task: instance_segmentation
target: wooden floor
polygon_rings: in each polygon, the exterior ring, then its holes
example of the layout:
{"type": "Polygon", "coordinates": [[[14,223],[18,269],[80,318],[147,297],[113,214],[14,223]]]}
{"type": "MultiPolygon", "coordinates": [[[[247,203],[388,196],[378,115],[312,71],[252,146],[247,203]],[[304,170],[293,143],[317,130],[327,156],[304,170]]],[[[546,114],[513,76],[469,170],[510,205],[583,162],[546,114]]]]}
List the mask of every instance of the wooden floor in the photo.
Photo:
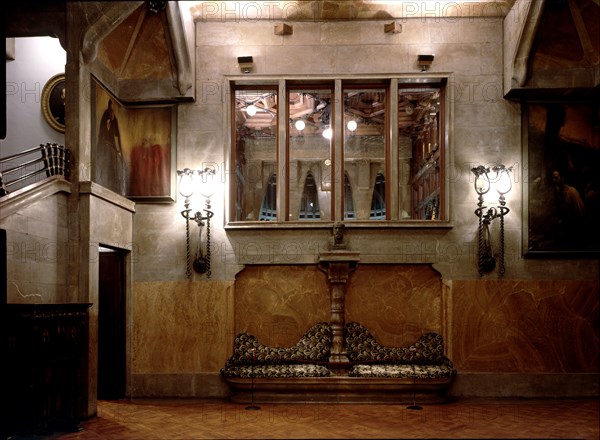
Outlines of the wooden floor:
{"type": "Polygon", "coordinates": [[[423,410],[411,410],[405,405],[341,404],[261,404],[259,410],[248,410],[245,405],[220,401],[180,400],[141,400],[101,401],[98,405],[98,416],[82,423],[83,431],[76,433],[54,435],[52,439],[70,440],[79,439],[151,440],[196,439],[265,439],[374,438],[411,439],[436,438],[442,439],[525,438],[559,438],[599,440],[599,400],[508,400],[462,399],[448,404],[423,406],[423,410]]]}

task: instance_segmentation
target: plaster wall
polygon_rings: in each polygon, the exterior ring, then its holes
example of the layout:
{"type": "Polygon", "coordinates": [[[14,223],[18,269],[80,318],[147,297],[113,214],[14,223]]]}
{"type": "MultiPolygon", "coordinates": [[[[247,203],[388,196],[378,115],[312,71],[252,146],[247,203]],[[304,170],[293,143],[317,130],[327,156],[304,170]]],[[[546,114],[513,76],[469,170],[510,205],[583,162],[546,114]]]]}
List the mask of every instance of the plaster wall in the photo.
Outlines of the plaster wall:
{"type": "MultiPolygon", "coordinates": [[[[41,94],[46,83],[52,76],[65,72],[66,55],[57,38],[45,37],[14,38],[15,56],[13,60],[6,59],[6,138],[0,140],[0,157],[6,157],[46,143],[57,143],[65,146],[65,136],[51,127],[45,120],[41,108],[41,94]]],[[[16,184],[9,189],[13,191],[35,181],[42,180],[43,175],[39,175],[34,178],[21,183],[16,184]]],[[[38,165],[30,165],[23,170],[11,175],[10,180],[37,169],[38,165]]],[[[2,170],[22,164],[23,159],[2,164],[2,170]]],[[[39,154],[34,158],[40,158],[39,154]]]]}

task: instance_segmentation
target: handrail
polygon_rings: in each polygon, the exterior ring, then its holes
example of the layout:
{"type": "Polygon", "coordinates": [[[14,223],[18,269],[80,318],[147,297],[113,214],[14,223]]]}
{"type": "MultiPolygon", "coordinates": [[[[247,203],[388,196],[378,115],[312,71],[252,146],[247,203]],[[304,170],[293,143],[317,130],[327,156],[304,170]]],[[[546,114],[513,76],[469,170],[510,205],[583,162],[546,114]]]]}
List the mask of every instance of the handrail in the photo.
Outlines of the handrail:
{"type": "Polygon", "coordinates": [[[0,172],[0,197],[9,193],[9,187],[43,173],[48,177],[58,175],[65,177],[68,180],[70,176],[70,167],[71,155],[69,150],[63,146],[55,143],[46,143],[34,148],[23,151],[4,158],[0,158],[0,165],[4,164],[19,158],[40,152],[41,157],[24,162],[18,165],[0,172]],[[4,177],[39,163],[43,164],[43,168],[39,169],[9,180],[4,177]]]}

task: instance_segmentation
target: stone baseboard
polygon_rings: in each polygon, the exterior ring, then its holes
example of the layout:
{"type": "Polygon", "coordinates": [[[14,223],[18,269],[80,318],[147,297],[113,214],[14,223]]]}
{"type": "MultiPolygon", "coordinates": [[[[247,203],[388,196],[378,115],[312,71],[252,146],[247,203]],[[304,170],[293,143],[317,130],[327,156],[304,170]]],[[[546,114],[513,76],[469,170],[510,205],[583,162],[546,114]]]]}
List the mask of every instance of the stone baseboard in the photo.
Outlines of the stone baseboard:
{"type": "Polygon", "coordinates": [[[229,388],[220,373],[209,373],[153,374],[150,373],[146,374],[132,374],[128,393],[129,397],[142,397],[165,398],[173,397],[180,398],[227,398],[230,394],[229,388]]]}
{"type": "MultiPolygon", "coordinates": [[[[454,398],[467,397],[514,398],[596,398],[600,395],[599,374],[560,374],[548,373],[544,374],[494,373],[461,373],[459,370],[449,391],[449,396],[454,398]]],[[[165,398],[169,397],[184,398],[231,398],[231,389],[220,373],[198,373],[196,374],[132,374],[128,395],[132,397],[144,397],[165,398]]]]}
{"type": "Polygon", "coordinates": [[[579,373],[575,374],[563,373],[464,373],[459,370],[449,394],[454,397],[468,397],[553,398],[590,398],[599,396],[599,383],[600,375],[592,373],[579,373]]]}

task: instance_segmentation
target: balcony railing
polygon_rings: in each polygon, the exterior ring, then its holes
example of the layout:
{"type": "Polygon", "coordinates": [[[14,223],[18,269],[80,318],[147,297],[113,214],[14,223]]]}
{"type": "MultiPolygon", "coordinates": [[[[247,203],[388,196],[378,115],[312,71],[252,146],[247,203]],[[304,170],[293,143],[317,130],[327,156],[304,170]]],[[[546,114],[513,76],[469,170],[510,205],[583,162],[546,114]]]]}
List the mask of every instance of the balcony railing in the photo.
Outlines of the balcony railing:
{"type": "Polygon", "coordinates": [[[69,150],[63,146],[53,143],[47,143],[31,149],[0,159],[0,197],[6,195],[14,188],[19,188],[24,186],[29,182],[33,183],[37,177],[43,174],[47,177],[55,176],[59,175],[64,177],[68,180],[70,176],[70,163],[71,155],[69,150]],[[4,166],[10,166],[13,162],[18,164],[4,170],[4,166]]]}

